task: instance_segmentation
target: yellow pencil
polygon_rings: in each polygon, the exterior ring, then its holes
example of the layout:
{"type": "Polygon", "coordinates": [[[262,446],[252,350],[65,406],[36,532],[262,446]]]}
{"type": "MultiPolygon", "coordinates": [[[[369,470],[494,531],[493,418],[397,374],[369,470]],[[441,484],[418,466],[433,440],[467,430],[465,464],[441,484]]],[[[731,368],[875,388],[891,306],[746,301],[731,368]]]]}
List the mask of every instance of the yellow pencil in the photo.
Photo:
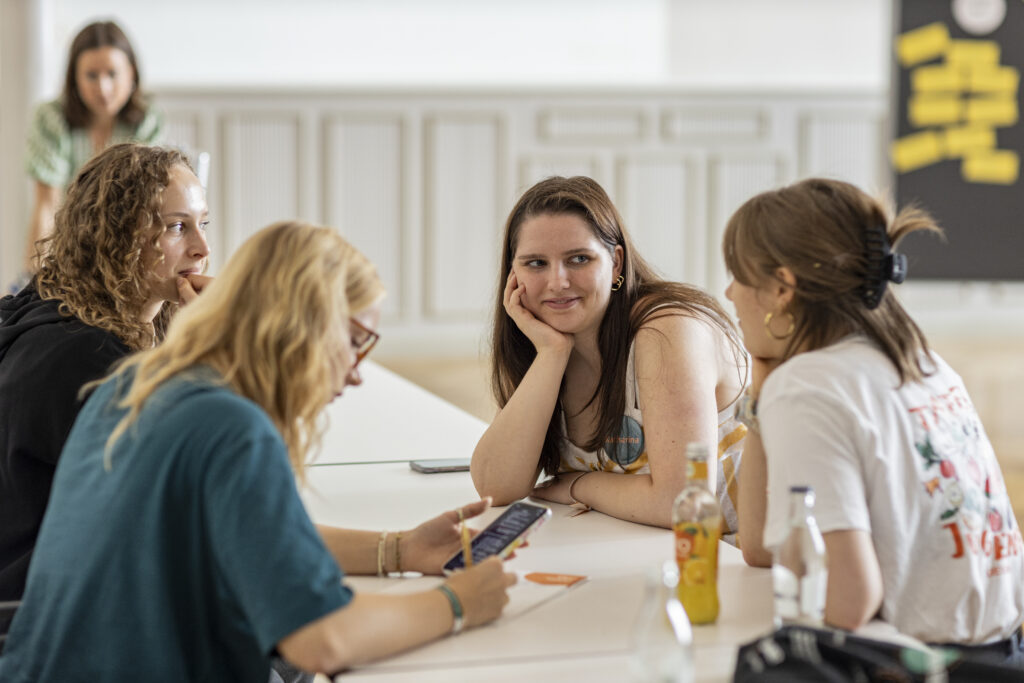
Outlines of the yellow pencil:
{"type": "Polygon", "coordinates": [[[458,512],[460,523],[460,528],[461,536],[464,567],[468,568],[473,566],[473,560],[472,555],[470,534],[469,529],[466,525],[462,509],[459,507],[458,512]]]}

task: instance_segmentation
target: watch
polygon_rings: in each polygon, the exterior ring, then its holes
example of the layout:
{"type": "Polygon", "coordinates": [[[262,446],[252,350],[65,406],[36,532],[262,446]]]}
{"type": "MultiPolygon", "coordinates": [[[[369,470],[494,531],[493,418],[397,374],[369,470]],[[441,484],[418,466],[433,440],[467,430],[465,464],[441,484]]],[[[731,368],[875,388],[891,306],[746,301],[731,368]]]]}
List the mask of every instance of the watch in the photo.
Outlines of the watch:
{"type": "Polygon", "coordinates": [[[738,402],[735,414],[736,419],[747,427],[748,430],[756,434],[760,434],[760,427],[757,415],[757,406],[758,400],[747,390],[743,395],[738,402]]]}

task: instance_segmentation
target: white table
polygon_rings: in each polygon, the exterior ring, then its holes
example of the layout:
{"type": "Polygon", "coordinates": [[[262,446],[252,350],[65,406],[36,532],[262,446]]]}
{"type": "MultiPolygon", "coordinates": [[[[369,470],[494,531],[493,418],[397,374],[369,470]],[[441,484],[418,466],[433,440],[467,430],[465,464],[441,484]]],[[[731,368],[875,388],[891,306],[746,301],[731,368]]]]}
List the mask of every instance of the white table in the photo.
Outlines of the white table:
{"type": "MultiPolygon", "coordinates": [[[[629,680],[629,647],[633,625],[643,597],[645,573],[672,557],[673,540],[670,531],[624,522],[596,512],[568,518],[566,506],[552,505],[553,518],[531,537],[530,545],[508,563],[509,569],[584,574],[589,579],[556,598],[514,618],[499,621],[345,674],[338,680],[367,681],[624,681],[629,680]]],[[[408,528],[442,511],[477,498],[468,473],[422,474],[410,471],[406,462],[318,466],[309,471],[310,490],[305,494],[308,509],[316,522],[360,528],[408,528]]],[[[700,681],[730,680],[738,645],[768,631],[771,624],[770,572],[747,567],[736,549],[723,543],[720,554],[719,592],[722,608],[716,625],[694,627],[696,670],[700,681]]],[[[440,581],[436,577],[381,579],[374,577],[349,578],[356,590],[394,589],[395,582],[407,582],[410,589],[427,588],[440,581]]],[[[500,507],[483,515],[478,527],[500,514],[500,507]]]]}
{"type": "Polygon", "coordinates": [[[357,387],[347,387],[343,396],[333,401],[326,410],[329,428],[323,439],[321,451],[314,464],[365,462],[381,462],[427,458],[470,457],[477,442],[487,426],[484,422],[367,359],[358,367],[364,383],[357,387]]]}

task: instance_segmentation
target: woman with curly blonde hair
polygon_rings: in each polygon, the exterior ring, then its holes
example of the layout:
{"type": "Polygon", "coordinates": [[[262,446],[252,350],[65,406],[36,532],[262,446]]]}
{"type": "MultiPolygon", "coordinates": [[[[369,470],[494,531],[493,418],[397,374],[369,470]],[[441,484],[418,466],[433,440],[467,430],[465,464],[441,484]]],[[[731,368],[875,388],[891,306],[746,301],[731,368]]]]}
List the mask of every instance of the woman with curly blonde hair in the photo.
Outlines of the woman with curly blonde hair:
{"type": "Polygon", "coordinates": [[[167,322],[180,303],[191,300],[208,280],[202,276],[209,250],[206,242],[207,208],[202,187],[179,152],[125,142],[109,148],[86,164],[69,188],[38,274],[20,293],[0,299],[0,520],[0,601],[17,600],[22,593],[28,564],[46,505],[56,462],[81,405],[79,394],[82,386],[105,375],[114,363],[132,351],[150,348],[162,337],[167,322]]]}
{"type": "MultiPolygon", "coordinates": [[[[266,680],[274,651],[304,670],[331,672],[405,649],[497,617],[507,600],[506,589],[514,580],[495,557],[450,577],[439,589],[404,595],[356,595],[342,582],[343,574],[409,570],[439,574],[444,561],[459,548],[459,514],[452,510],[399,535],[313,526],[294,484],[320,437],[319,412],[348,386],[361,384],[357,366],[375,344],[383,289],[372,265],[333,229],[286,221],[266,228],[244,244],[205,294],[176,317],[163,344],[129,359],[91,395],[66,444],[25,591],[0,668],[0,679],[18,681],[84,679],[203,680],[266,680]],[[125,642],[132,642],[132,657],[124,656],[125,642]]],[[[483,513],[489,500],[462,507],[462,517],[483,513]]]]}

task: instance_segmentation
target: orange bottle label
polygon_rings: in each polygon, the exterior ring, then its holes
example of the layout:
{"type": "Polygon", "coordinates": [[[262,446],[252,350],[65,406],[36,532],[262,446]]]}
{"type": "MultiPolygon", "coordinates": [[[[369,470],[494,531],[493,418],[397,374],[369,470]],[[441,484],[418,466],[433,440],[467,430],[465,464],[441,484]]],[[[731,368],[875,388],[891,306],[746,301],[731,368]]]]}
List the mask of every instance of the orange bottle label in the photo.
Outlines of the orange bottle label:
{"type": "Polygon", "coordinates": [[[718,544],[721,534],[720,518],[712,518],[701,522],[683,522],[675,526],[675,552],[680,574],[678,589],[678,595],[692,623],[697,624],[714,622],[717,618],[719,607],[717,592],[718,544]]]}

